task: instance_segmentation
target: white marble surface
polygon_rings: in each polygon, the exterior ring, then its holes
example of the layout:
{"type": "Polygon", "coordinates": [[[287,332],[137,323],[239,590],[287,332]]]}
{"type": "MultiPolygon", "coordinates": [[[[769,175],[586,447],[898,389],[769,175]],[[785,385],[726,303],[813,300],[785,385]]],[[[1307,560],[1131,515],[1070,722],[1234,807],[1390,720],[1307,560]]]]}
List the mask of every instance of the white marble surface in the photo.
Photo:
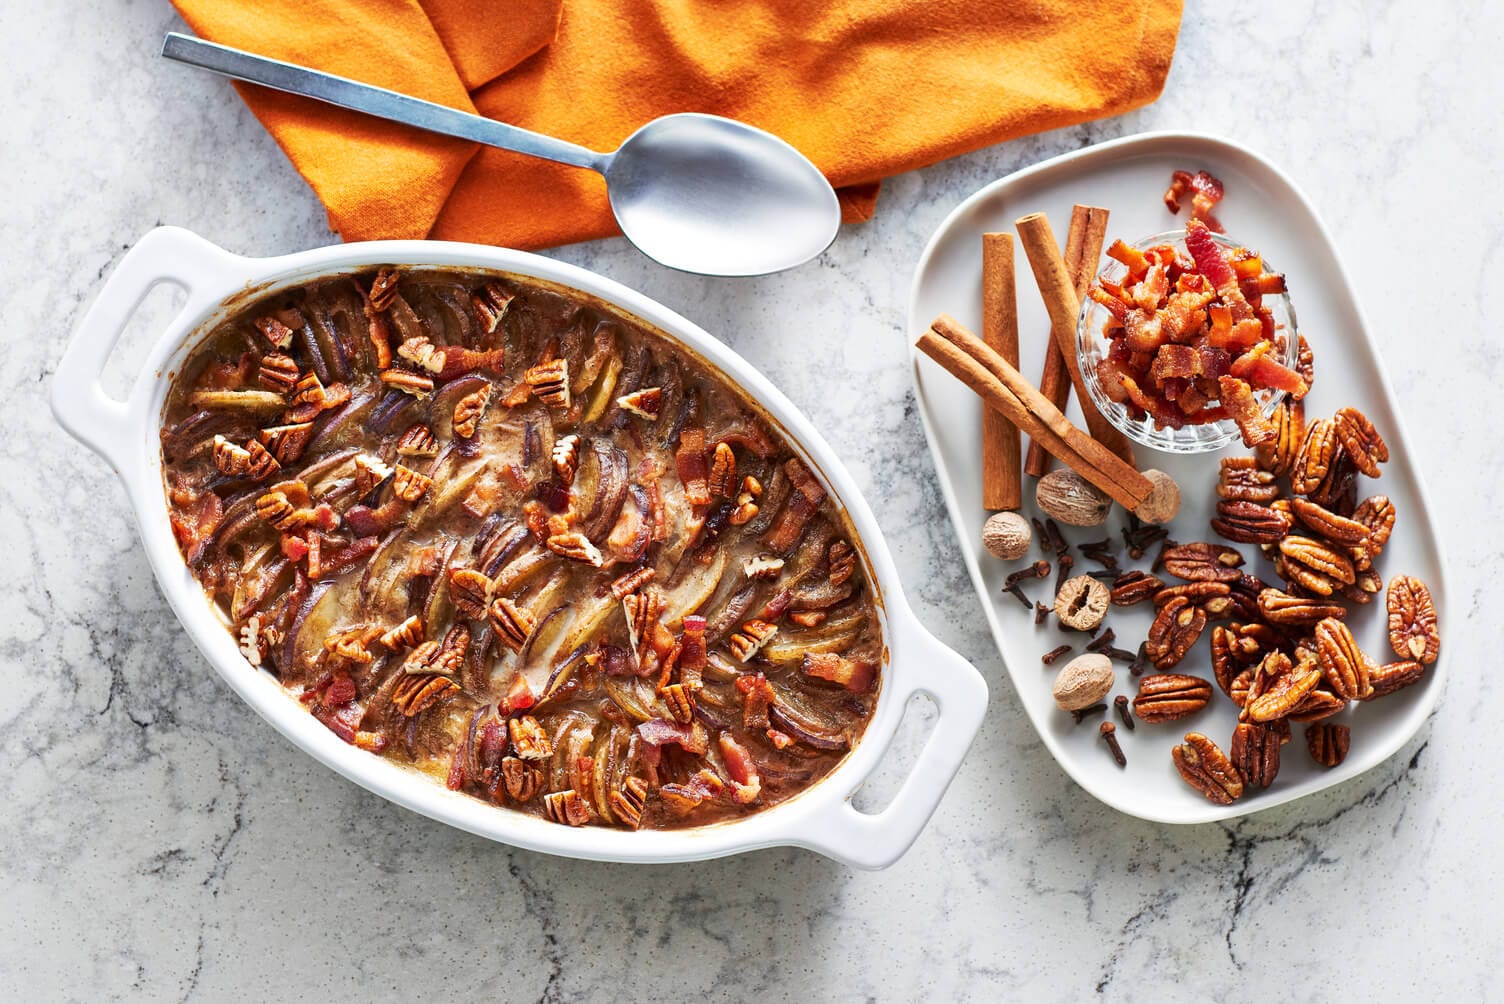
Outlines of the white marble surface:
{"type": "Polygon", "coordinates": [[[789,275],[747,283],[707,282],[661,270],[616,241],[559,252],[647,292],[719,333],[770,374],[827,432],[873,503],[922,617],[981,669],[993,687],[987,723],[957,781],[913,851],[885,873],[855,873],[804,851],[777,850],[687,867],[635,868],[569,862],[488,844],[388,805],[311,762],[238,703],[187,641],[155,588],[112,474],[55,428],[42,400],[62,344],[103,275],[137,236],[160,221],[184,225],[242,253],[274,254],[330,241],[319,205],[224,83],[156,60],[161,33],[180,24],[163,2],[81,2],[3,6],[6,239],[0,245],[1,552],[17,575],[0,597],[0,975],[17,998],[409,997],[438,986],[457,999],[792,997],[977,999],[1490,996],[1500,950],[1502,760],[1495,716],[1502,442],[1488,413],[1504,364],[1482,306],[1502,291],[1504,154],[1494,88],[1504,8],[1341,3],[1192,4],[1164,98],[1134,115],[996,147],[890,182],[875,222],[847,230],[823,260],[789,275]],[[939,500],[910,392],[901,319],[913,263],[929,232],[966,193],[1018,166],[1107,137],[1156,128],[1199,128],[1242,139],[1290,170],[1325,215],[1370,314],[1436,502],[1453,566],[1446,642],[1454,675],[1437,714],[1398,756],[1357,781],[1235,824],[1175,829],[1124,818],[1078,790],[1048,756],[1023,716],[980,619],[939,500]]]}

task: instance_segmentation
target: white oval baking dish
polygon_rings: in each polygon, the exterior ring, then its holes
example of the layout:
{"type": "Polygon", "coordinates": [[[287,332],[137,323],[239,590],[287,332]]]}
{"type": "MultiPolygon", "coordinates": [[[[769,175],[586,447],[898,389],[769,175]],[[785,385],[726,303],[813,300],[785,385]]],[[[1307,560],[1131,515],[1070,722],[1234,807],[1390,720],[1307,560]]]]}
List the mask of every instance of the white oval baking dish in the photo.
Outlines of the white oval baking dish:
{"type": "Polygon", "coordinates": [[[62,355],[52,385],[51,406],[62,427],[110,463],[125,485],[151,565],[167,600],[203,654],[241,698],[299,748],[368,790],[424,815],[481,836],[528,849],[587,859],[649,863],[703,859],[777,845],[803,846],[859,868],[885,868],[905,852],[931,816],[981,724],[988,690],[978,671],[931,636],[910,611],[877,524],[846,471],[811,423],[754,368],[699,327],[643,295],[582,269],[540,256],[481,245],[416,241],[375,242],[327,247],[277,258],[254,259],[234,255],[185,230],[165,226],[147,233],[115,268],[62,355]],[[262,292],[379,264],[497,270],[567,286],[611,304],[688,347],[746,390],[786,432],[792,444],[843,505],[861,539],[884,621],[887,658],[875,712],[862,741],[832,773],[804,793],[745,819],[690,830],[630,832],[594,827],[572,828],[516,813],[446,789],[421,774],[346,744],[312,717],[268,674],[251,667],[181,559],[167,520],[158,436],[161,408],[173,373],[202,334],[249,292],[262,292]],[[186,290],[186,304],[157,340],[124,402],[106,395],[100,384],[101,370],[129,319],[150,289],[165,281],[186,290]],[[935,729],[894,799],[879,813],[862,813],[849,802],[885,753],[911,696],[926,693],[939,707],[935,729]]]}

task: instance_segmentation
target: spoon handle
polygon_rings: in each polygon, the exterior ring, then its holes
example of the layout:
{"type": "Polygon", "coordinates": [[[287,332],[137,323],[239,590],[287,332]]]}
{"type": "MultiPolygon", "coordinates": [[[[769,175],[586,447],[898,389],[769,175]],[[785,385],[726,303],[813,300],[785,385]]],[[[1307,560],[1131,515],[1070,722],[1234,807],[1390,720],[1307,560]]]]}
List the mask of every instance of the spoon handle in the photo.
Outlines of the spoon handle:
{"type": "Polygon", "coordinates": [[[565,141],[399,93],[173,32],[166,35],[161,56],[255,84],[307,97],[432,132],[468,140],[543,159],[603,172],[612,157],[565,141]]]}

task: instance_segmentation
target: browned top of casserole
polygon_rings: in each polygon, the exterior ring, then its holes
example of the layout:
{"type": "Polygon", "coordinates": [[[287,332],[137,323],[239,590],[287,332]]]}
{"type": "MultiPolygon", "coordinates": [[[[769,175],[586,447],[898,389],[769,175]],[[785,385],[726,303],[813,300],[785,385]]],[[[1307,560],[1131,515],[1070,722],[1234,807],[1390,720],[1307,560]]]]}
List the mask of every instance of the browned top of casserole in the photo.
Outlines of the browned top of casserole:
{"type": "Polygon", "coordinates": [[[259,298],[216,327],[182,367],[164,407],[162,446],[172,524],[187,563],[253,663],[264,668],[342,740],[422,770],[456,790],[563,824],[667,828],[735,819],[781,801],[822,779],[860,738],[876,703],[883,647],[873,599],[851,528],[822,485],[740,388],[660,334],[587,298],[496,274],[388,270],[327,279],[259,298]]]}

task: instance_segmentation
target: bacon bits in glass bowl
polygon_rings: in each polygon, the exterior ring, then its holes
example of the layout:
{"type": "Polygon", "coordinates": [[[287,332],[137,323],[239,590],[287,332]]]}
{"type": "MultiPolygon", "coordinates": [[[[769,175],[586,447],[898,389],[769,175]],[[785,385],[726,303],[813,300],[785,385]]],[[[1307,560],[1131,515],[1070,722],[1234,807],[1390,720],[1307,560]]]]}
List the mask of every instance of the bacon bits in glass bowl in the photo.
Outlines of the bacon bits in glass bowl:
{"type": "Polygon", "coordinates": [[[1218,450],[1241,436],[1250,447],[1265,440],[1272,426],[1266,419],[1285,396],[1304,397],[1312,377],[1299,362],[1299,333],[1284,278],[1255,252],[1193,220],[1184,231],[1164,232],[1130,244],[1117,240],[1105,251],[1109,261],[1084,298],[1076,332],[1080,370],[1093,402],[1112,424],[1136,442],[1164,452],[1188,454],[1218,450]]]}

